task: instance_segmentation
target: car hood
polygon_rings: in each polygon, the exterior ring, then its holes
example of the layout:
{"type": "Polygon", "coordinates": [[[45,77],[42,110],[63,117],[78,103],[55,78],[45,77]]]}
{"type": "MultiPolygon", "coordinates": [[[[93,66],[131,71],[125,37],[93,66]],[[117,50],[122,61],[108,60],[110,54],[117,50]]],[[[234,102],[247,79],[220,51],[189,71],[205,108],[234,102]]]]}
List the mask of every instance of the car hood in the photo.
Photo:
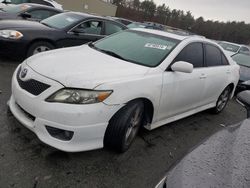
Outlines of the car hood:
{"type": "Polygon", "coordinates": [[[38,22],[22,20],[3,20],[1,21],[0,22],[0,29],[26,29],[28,28],[40,30],[48,29],[49,30],[50,28],[38,22]]]}
{"type": "Polygon", "coordinates": [[[83,46],[67,48],[56,50],[51,51],[44,53],[39,54],[32,57],[27,60],[27,65],[33,69],[33,70],[42,75],[57,81],[68,87],[80,88],[93,89],[98,86],[105,83],[115,81],[121,80],[121,79],[137,77],[146,74],[149,68],[124,61],[105,54],[91,48],[87,45],[83,45],[83,46]]]}
{"type": "Polygon", "coordinates": [[[250,120],[246,119],[241,125],[236,125],[228,127],[220,131],[211,137],[181,160],[168,174],[166,180],[167,187],[175,188],[194,187],[250,187],[250,167],[249,163],[250,159],[250,120]]]}
{"type": "Polygon", "coordinates": [[[240,65],[240,81],[246,81],[250,80],[250,67],[246,66],[240,65]]]}

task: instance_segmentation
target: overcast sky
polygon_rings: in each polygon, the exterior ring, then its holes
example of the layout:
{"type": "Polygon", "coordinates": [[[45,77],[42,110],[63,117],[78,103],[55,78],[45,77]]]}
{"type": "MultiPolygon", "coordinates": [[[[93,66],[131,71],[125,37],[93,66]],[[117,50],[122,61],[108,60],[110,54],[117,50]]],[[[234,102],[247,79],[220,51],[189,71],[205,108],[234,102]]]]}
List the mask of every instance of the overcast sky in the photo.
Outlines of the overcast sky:
{"type": "Polygon", "coordinates": [[[172,9],[178,9],[186,11],[190,10],[195,17],[196,18],[202,16],[206,20],[210,19],[214,20],[225,21],[245,21],[246,23],[250,23],[250,0],[154,0],[154,2],[158,5],[165,3],[168,6],[172,9]]]}

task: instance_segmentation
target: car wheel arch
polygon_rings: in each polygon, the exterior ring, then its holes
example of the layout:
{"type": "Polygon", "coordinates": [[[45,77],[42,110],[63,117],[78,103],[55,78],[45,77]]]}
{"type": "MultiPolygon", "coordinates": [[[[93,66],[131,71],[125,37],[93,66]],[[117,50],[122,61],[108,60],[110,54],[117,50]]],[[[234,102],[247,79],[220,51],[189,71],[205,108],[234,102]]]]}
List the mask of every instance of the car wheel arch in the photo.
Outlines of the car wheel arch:
{"type": "MultiPolygon", "coordinates": [[[[154,115],[155,109],[153,103],[150,99],[146,98],[135,98],[137,99],[133,99],[128,101],[124,103],[125,105],[125,106],[130,103],[132,103],[136,101],[142,101],[144,104],[144,114],[145,112],[144,116],[143,121],[143,126],[146,126],[152,123],[154,115]]],[[[121,109],[122,111],[122,108],[120,109],[111,117],[110,122],[112,118],[116,116],[116,114],[118,114],[121,109]]]]}
{"type": "Polygon", "coordinates": [[[42,42],[47,42],[54,46],[55,47],[56,47],[56,43],[53,41],[49,39],[46,39],[41,38],[33,40],[28,44],[27,50],[28,52],[29,47],[35,43],[42,42]]]}

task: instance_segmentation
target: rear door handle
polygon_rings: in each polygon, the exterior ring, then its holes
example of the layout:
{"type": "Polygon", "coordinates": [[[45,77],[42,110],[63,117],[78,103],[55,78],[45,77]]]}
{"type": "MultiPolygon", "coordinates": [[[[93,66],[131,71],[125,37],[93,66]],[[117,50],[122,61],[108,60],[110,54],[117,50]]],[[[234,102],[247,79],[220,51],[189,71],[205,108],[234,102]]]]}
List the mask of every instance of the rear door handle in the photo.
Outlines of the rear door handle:
{"type": "Polygon", "coordinates": [[[231,74],[231,71],[229,70],[226,71],[227,74],[231,74]]]}

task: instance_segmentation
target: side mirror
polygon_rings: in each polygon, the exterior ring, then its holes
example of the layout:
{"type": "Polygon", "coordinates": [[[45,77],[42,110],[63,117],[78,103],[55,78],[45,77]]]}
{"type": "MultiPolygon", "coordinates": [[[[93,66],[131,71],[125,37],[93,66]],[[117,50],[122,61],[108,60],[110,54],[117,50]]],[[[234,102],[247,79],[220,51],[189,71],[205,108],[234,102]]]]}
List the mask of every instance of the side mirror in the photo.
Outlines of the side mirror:
{"type": "Polygon", "coordinates": [[[20,16],[24,18],[31,18],[32,17],[30,13],[26,12],[25,12],[20,15],[20,16]]]}
{"type": "Polygon", "coordinates": [[[247,116],[249,119],[250,115],[250,92],[249,90],[245,90],[247,91],[244,91],[238,94],[237,97],[237,101],[246,108],[247,112],[247,116]]]}
{"type": "Polygon", "coordinates": [[[187,62],[181,61],[177,61],[179,62],[175,62],[171,67],[172,70],[176,72],[188,73],[192,73],[193,71],[193,65],[187,62]]]}

